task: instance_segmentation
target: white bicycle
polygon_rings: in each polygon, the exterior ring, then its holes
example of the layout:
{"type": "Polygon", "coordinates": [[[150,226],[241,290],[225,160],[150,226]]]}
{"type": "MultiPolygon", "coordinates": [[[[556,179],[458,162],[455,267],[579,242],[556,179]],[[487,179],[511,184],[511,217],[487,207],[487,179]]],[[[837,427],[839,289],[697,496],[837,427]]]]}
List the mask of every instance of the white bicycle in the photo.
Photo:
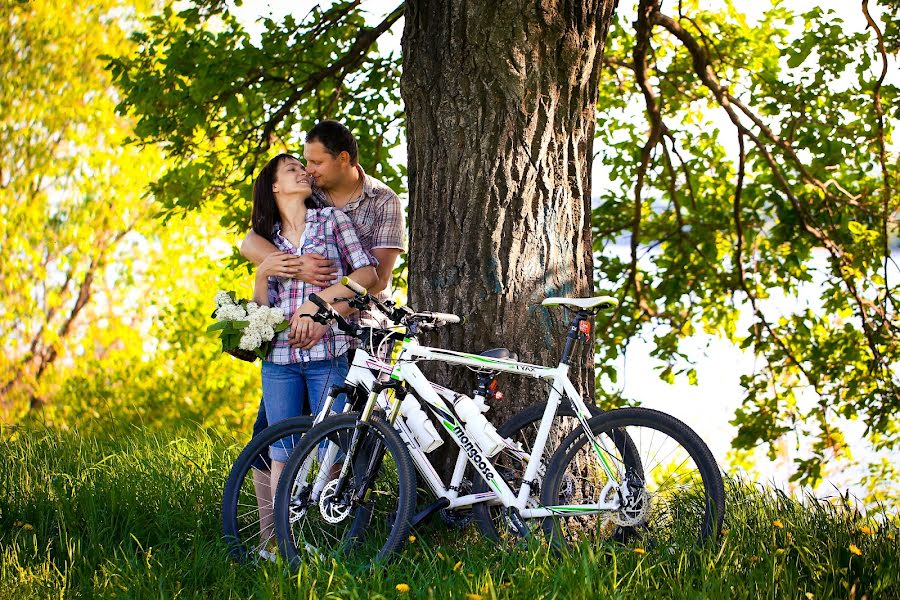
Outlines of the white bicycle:
{"type": "Polygon", "coordinates": [[[575,310],[560,362],[556,367],[544,367],[521,362],[421,346],[416,339],[419,332],[459,320],[454,314],[426,313],[408,323],[409,328],[389,381],[375,383],[362,412],[329,417],[309,431],[286,465],[275,496],[275,527],[283,557],[296,562],[304,553],[355,552],[385,560],[404,545],[413,522],[416,482],[411,453],[394,427],[406,400],[413,397],[435,417],[481,477],[483,490],[443,502],[481,504],[486,512],[502,515],[516,533],[529,537],[528,519],[539,519],[554,545],[561,549],[571,543],[610,539],[625,542],[640,536],[642,545],[692,543],[717,536],[724,514],[724,489],[718,466],[705,443],[683,423],[665,413],[639,408],[616,409],[594,417],[567,376],[574,344],[588,336],[590,319],[601,309],[616,305],[612,297],[579,299],[549,298],[544,306],[567,306],[575,310]],[[415,363],[424,359],[542,379],[550,384],[549,396],[529,452],[497,433],[467,396],[435,389],[415,363]],[[551,428],[564,397],[573,405],[579,427],[564,439],[548,461],[543,461],[551,428]],[[524,466],[517,481],[508,480],[495,464],[497,457],[512,454],[524,466]],[[383,417],[376,414],[380,390],[395,390],[383,417]]]}
{"type": "MultiPolygon", "coordinates": [[[[379,357],[390,356],[392,345],[406,336],[404,323],[416,322],[426,329],[441,320],[431,313],[414,313],[409,309],[379,302],[349,280],[344,284],[356,288],[357,296],[348,300],[356,309],[370,309],[372,304],[401,329],[384,329],[350,325],[341,318],[339,325],[359,340],[360,344],[344,381],[330,390],[317,415],[298,416],[272,424],[253,438],[233,463],[222,497],[222,528],[231,556],[238,561],[257,560],[260,556],[271,558],[268,530],[272,521],[274,490],[270,489],[271,462],[269,448],[279,448],[289,455],[308,431],[331,413],[335,398],[344,393],[348,399],[342,411],[361,410],[373,389],[378,396],[377,405],[383,409],[389,409],[384,382],[389,381],[395,365],[379,357]]],[[[394,420],[394,426],[410,452],[416,467],[438,499],[411,517],[414,525],[437,512],[448,526],[462,528],[473,519],[472,506],[484,498],[494,496],[492,492],[471,494],[472,476],[467,471],[467,455],[460,449],[450,481],[445,484],[425,454],[441,445],[442,440],[414,397],[406,397],[401,405],[401,417],[394,420]]],[[[514,415],[499,429],[502,436],[527,442],[529,429],[538,422],[543,414],[533,406],[514,415]]],[[[495,397],[502,397],[496,390],[495,373],[479,369],[477,385],[473,392],[473,400],[484,411],[495,397]]],[[[479,525],[485,534],[496,540],[499,534],[493,523],[480,513],[479,525]]],[[[486,358],[508,358],[516,356],[503,348],[496,348],[480,354],[486,358]]],[[[333,318],[330,307],[321,308],[313,318],[326,323],[333,318]]],[[[449,401],[456,395],[442,386],[431,384],[437,393],[449,401]]],[[[310,491],[317,502],[323,492],[320,486],[310,491]]],[[[563,409],[560,414],[572,417],[572,411],[563,409]]],[[[519,451],[514,456],[525,457],[526,453],[519,451]]],[[[329,460],[333,461],[337,451],[333,450],[329,460]]]]}

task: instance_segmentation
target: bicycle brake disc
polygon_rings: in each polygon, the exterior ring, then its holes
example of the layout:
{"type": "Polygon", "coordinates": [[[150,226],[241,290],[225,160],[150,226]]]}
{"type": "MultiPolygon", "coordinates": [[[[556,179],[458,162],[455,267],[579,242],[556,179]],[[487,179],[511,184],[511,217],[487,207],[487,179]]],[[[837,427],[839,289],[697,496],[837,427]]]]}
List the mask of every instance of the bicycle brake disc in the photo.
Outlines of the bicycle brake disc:
{"type": "Polygon", "coordinates": [[[647,522],[651,507],[651,497],[643,487],[639,492],[629,495],[616,514],[611,520],[617,525],[625,527],[631,527],[643,524],[647,522]]]}
{"type": "Polygon", "coordinates": [[[323,489],[319,501],[320,513],[325,521],[331,524],[336,524],[341,522],[349,515],[351,507],[346,504],[340,503],[334,495],[338,482],[337,478],[327,483],[323,489]]]}

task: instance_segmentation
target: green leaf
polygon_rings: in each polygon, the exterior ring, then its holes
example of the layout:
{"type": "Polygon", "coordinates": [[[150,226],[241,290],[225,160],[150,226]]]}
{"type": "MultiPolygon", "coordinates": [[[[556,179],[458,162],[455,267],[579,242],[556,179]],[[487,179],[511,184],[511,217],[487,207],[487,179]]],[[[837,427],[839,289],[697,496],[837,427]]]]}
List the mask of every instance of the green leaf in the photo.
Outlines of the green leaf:
{"type": "Polygon", "coordinates": [[[791,68],[797,68],[808,58],[813,48],[812,44],[805,44],[797,48],[787,61],[787,65],[791,68]]]}
{"type": "Polygon", "coordinates": [[[672,384],[674,383],[673,365],[669,365],[663,369],[659,376],[661,380],[667,383],[672,384]]]}
{"type": "Polygon", "coordinates": [[[230,322],[228,321],[220,321],[211,325],[206,329],[207,333],[228,329],[230,322]]]}

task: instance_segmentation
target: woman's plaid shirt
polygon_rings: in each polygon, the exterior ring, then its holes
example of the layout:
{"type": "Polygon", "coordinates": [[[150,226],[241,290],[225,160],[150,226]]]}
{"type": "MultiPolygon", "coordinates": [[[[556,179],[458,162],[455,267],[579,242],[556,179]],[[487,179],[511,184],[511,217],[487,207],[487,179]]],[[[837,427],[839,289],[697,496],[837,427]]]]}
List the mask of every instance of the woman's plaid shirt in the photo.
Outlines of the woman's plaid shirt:
{"type": "MultiPolygon", "coordinates": [[[[307,210],[305,235],[300,248],[296,248],[281,235],[281,223],[276,223],[273,235],[273,242],[279,250],[298,255],[316,253],[332,260],[338,272],[335,281],[356,270],[368,266],[377,266],[377,261],[361,244],[350,218],[342,212],[330,207],[307,210]]],[[[288,340],[290,329],[278,334],[273,341],[273,348],[266,359],[277,364],[287,364],[329,359],[342,355],[351,347],[351,338],[338,330],[335,324],[320,342],[307,351],[290,347],[288,340]]],[[[269,305],[281,308],[286,319],[290,320],[294,313],[311,294],[321,292],[324,288],[295,279],[270,277],[268,281],[269,305]]]]}

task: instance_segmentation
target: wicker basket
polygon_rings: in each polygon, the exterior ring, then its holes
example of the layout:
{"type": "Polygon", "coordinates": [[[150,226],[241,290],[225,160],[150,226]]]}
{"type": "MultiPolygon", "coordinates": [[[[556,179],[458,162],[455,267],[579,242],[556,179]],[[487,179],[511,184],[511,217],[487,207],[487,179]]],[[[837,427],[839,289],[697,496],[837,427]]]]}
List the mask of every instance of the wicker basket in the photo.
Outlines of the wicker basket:
{"type": "Polygon", "coordinates": [[[224,351],[241,360],[249,362],[255,362],[258,357],[256,353],[252,351],[238,348],[233,349],[224,351]]]}

